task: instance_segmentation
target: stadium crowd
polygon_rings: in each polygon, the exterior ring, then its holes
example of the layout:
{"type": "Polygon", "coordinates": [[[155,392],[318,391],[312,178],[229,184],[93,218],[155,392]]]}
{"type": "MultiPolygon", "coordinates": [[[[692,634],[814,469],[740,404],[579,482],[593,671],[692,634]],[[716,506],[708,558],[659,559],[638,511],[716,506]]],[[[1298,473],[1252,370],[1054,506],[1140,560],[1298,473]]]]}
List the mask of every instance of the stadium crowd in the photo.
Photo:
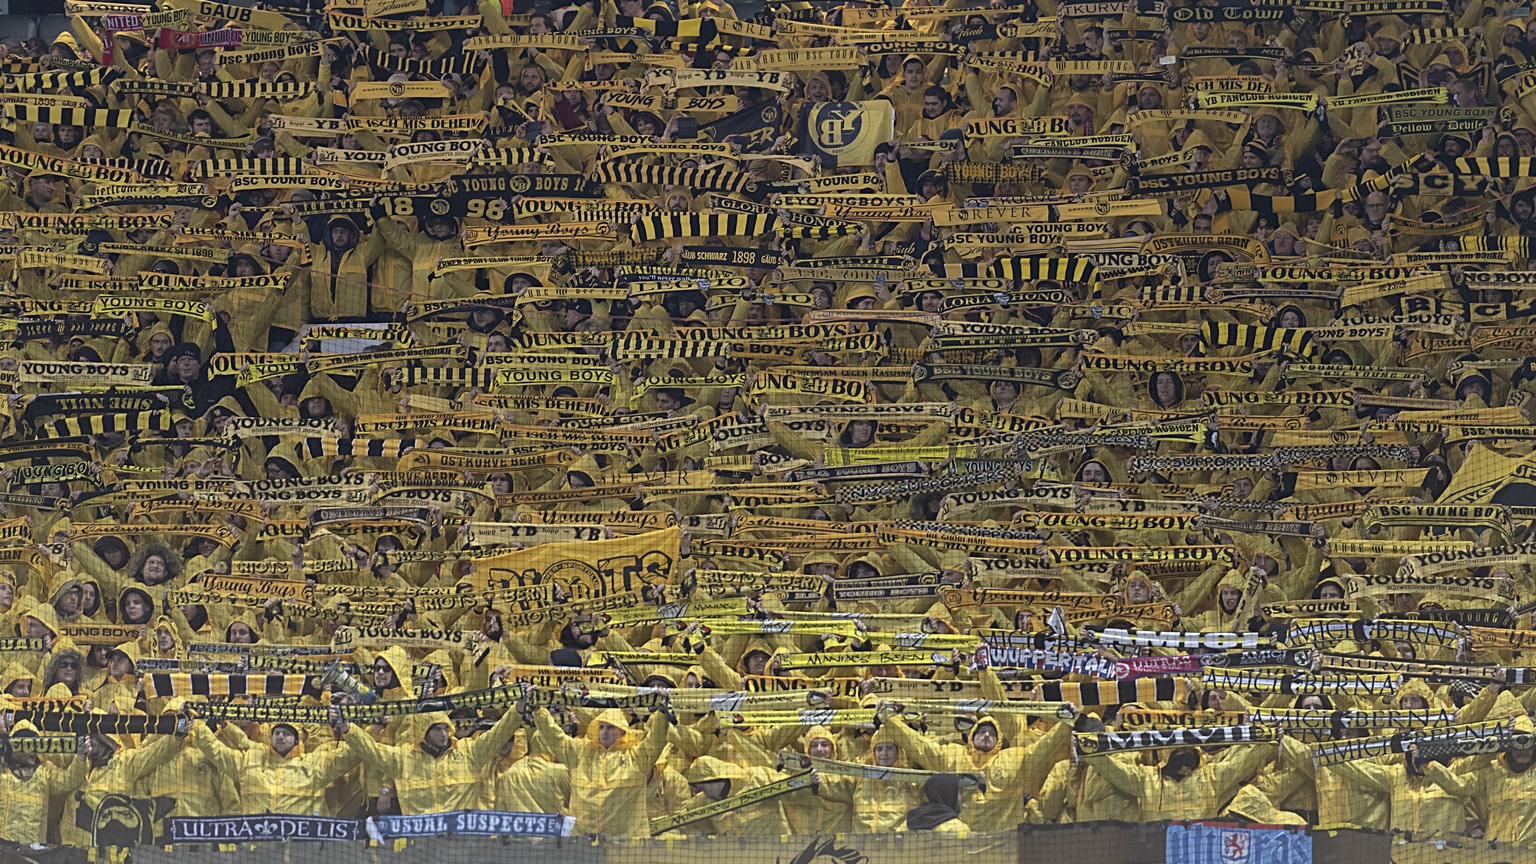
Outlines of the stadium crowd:
{"type": "Polygon", "coordinates": [[[1491,0],[1303,0],[1209,5],[1143,0],[776,3],[747,20],[722,0],[595,0],[554,9],[480,0],[364,0],[313,6],[173,0],[150,6],[69,0],[70,32],[7,47],[0,84],[0,333],[0,413],[1,836],[19,844],[115,845],[152,840],[165,819],[274,813],[348,817],[481,810],[569,815],[578,834],[645,836],[998,831],[1029,823],[1226,818],[1536,843],[1533,629],[1536,492],[1531,234],[1536,231],[1536,72],[1527,6],[1491,0]]]}

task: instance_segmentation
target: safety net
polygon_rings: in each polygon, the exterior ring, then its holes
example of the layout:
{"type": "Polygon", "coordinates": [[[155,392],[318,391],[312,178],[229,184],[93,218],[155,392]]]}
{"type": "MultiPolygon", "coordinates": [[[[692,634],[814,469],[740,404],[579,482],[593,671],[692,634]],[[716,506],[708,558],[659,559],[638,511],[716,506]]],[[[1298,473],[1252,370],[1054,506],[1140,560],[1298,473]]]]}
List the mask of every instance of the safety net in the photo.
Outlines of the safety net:
{"type": "Polygon", "coordinates": [[[333,0],[329,4],[68,1],[69,27],[52,41],[5,42],[0,65],[0,480],[0,861],[480,861],[497,856],[575,864],[724,860],[768,864],[1366,862],[1494,864],[1536,856],[1536,626],[1536,432],[1528,413],[1535,388],[1536,43],[1515,0],[1281,0],[1201,5],[1163,0],[790,2],[749,9],[718,0],[599,0],[558,7],[515,0],[333,0]]]}

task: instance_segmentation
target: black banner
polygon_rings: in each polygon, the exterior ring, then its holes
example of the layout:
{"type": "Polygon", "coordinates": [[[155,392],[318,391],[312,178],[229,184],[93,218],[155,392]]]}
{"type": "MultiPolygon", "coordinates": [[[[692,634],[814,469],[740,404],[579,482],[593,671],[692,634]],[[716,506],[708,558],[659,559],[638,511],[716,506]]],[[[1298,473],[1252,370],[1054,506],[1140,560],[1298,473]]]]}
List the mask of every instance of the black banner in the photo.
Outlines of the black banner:
{"type": "Polygon", "coordinates": [[[27,404],[22,416],[23,422],[32,423],[43,417],[59,414],[75,416],[86,414],[138,412],[158,410],[167,407],[168,403],[152,395],[131,394],[44,394],[34,397],[27,404]]]}
{"type": "Polygon", "coordinates": [[[722,267],[756,267],[771,268],[785,263],[782,254],[770,250],[748,249],[739,249],[726,246],[687,246],[680,251],[679,263],[694,265],[722,267]]]}
{"type": "Polygon", "coordinates": [[[1289,185],[1290,179],[1287,170],[1279,167],[1263,167],[1225,170],[1194,172],[1176,174],[1139,176],[1133,179],[1133,194],[1142,194],[1218,188],[1237,185],[1252,185],[1263,183],[1289,185]]]}
{"type": "Polygon", "coordinates": [[[745,137],[749,142],[743,149],[751,151],[756,145],[771,143],[776,136],[782,117],[782,109],[775,102],[766,102],[744,107],[718,120],[698,126],[699,138],[711,141],[722,142],[731,137],[745,137]]]}
{"type": "Polygon", "coordinates": [[[15,341],[30,341],[46,339],[56,339],[67,340],[77,336],[91,338],[103,336],[119,338],[125,337],[133,331],[133,327],[126,321],[93,319],[80,320],[76,319],[21,320],[16,325],[15,341]]]}
{"type": "Polygon", "coordinates": [[[132,734],[136,735],[153,734],[171,734],[176,731],[179,717],[173,714],[138,715],[105,714],[62,711],[35,711],[21,710],[14,713],[13,722],[30,721],[42,732],[56,732],[78,734],[132,734]]]}
{"type": "Polygon", "coordinates": [[[1004,367],[976,364],[916,364],[913,368],[913,380],[918,383],[931,380],[950,380],[954,379],[1011,381],[1017,384],[1027,384],[1064,390],[1073,390],[1082,379],[1081,373],[1071,369],[1059,370],[1024,367],[1004,367]]]}
{"type": "Polygon", "coordinates": [[[1471,626],[1497,628],[1511,628],[1514,624],[1513,619],[1507,609],[1488,608],[1486,609],[1461,609],[1421,610],[1411,613],[1383,613],[1378,618],[1411,621],[1451,621],[1464,626],[1471,626]]]}
{"type": "Polygon", "coordinates": [[[1181,7],[1169,9],[1169,19],[1176,23],[1190,23],[1200,21],[1216,22],[1221,21],[1244,22],[1276,21],[1283,20],[1294,15],[1295,11],[1289,7],[1249,6],[1222,6],[1181,7]]]}
{"type": "Polygon", "coordinates": [[[1183,49],[1181,55],[1185,59],[1262,59],[1279,60],[1284,58],[1287,49],[1277,46],[1254,46],[1244,49],[1234,49],[1221,46],[1188,46],[1183,49]]]}

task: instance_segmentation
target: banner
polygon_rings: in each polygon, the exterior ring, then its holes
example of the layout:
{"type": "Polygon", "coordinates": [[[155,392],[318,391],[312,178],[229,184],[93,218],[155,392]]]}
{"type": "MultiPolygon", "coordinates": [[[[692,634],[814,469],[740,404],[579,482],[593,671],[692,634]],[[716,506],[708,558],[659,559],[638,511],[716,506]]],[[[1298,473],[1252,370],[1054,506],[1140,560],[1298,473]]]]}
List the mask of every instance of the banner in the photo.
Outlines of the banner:
{"type": "Polygon", "coordinates": [[[1258,708],[1248,712],[1249,721],[1263,725],[1305,729],[1384,728],[1415,728],[1435,726],[1449,726],[1455,722],[1455,713],[1447,711],[1417,710],[1348,710],[1330,711],[1322,709],[1270,709],[1258,708]]]}
{"type": "Polygon", "coordinates": [[[1330,694],[1369,695],[1382,695],[1396,692],[1401,684],[1401,678],[1397,676],[1364,674],[1328,673],[1291,675],[1254,671],[1211,668],[1204,671],[1202,681],[1211,686],[1246,693],[1277,693],[1287,695],[1330,694]]]}
{"type": "Polygon", "coordinates": [[[1133,631],[1117,628],[1084,628],[1080,637],[1108,646],[1127,646],[1147,648],[1206,649],[1219,650],[1254,649],[1271,643],[1271,637],[1260,633],[1149,631],[1141,630],[1133,631]]]}
{"type": "Polygon", "coordinates": [[[439,836],[544,837],[557,837],[570,836],[574,823],[574,818],[553,814],[474,810],[408,815],[382,815],[372,819],[380,834],[387,839],[439,836]]]}
{"type": "Polygon", "coordinates": [[[800,128],[805,130],[802,145],[807,156],[820,156],[823,167],[840,167],[873,165],[876,148],[890,141],[894,133],[895,106],[885,99],[865,102],[818,102],[805,104],[800,110],[800,128]]]}
{"type": "Polygon", "coordinates": [[[166,841],[170,843],[225,843],[312,840],[354,841],[362,838],[361,823],[357,820],[307,816],[269,815],[214,817],[173,817],[166,819],[166,841]]]}
{"type": "Polygon", "coordinates": [[[1165,837],[1165,860],[1182,864],[1313,864],[1312,836],[1306,828],[1244,827],[1234,823],[1198,822],[1189,824],[1169,823],[1165,837]]]}
{"type": "Polygon", "coordinates": [[[533,549],[474,559],[476,591],[553,582],[566,595],[577,601],[643,590],[649,586],[670,584],[680,557],[681,531],[677,526],[609,540],[545,543],[533,549]]]}
{"type": "Polygon", "coordinates": [[[1276,744],[1280,736],[1277,731],[1256,725],[1212,726],[1183,729],[1153,729],[1131,732],[1073,733],[1074,752],[1079,759],[1133,751],[1176,749],[1188,747],[1222,747],[1238,744],[1276,744]]]}

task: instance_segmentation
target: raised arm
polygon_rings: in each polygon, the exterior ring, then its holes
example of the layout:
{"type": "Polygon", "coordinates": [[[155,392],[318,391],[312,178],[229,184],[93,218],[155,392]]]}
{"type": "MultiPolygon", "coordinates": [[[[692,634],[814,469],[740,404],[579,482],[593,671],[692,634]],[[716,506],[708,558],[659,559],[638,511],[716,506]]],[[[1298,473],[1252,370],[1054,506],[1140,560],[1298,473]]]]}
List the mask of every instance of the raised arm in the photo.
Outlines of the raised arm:
{"type": "Polygon", "coordinates": [[[521,714],[516,710],[509,707],[493,727],[472,740],[468,744],[468,751],[473,761],[482,764],[488,764],[521,726],[521,714]]]}
{"type": "Polygon", "coordinates": [[[57,795],[77,789],[84,781],[86,772],[86,758],[78,757],[71,760],[67,768],[44,762],[40,767],[40,776],[43,788],[49,795],[57,795]]]}
{"type": "Polygon", "coordinates": [[[1038,788],[1055,764],[1063,763],[1070,753],[1072,723],[1059,721],[1027,746],[1009,748],[988,764],[986,771],[989,786],[1010,790],[1038,788]]]}
{"type": "Polygon", "coordinates": [[[1150,797],[1147,792],[1147,779],[1144,773],[1126,757],[1112,755],[1087,759],[1086,764],[1092,769],[1098,772],[1104,779],[1123,793],[1140,800],[1150,797]]]}
{"type": "Polygon", "coordinates": [[[193,734],[194,741],[204,754],[217,773],[232,777],[237,776],[244,757],[242,752],[229,746],[218,738],[205,724],[199,723],[194,727],[193,734]]]}
{"type": "Polygon", "coordinates": [[[171,735],[156,736],[154,741],[142,747],[120,754],[114,757],[125,761],[125,775],[135,783],[147,776],[172,759],[179,749],[179,739],[183,736],[171,735]]]}
{"type": "Polygon", "coordinates": [[[1392,787],[1392,779],[1391,774],[1386,767],[1368,760],[1356,760],[1329,766],[1336,775],[1358,786],[1375,791],[1390,794],[1392,787]]]}
{"type": "Polygon", "coordinates": [[[936,771],[945,770],[945,762],[942,747],[914,730],[901,718],[893,716],[886,720],[885,724],[891,736],[911,760],[928,770],[936,771]]]}
{"type": "Polygon", "coordinates": [[[1263,765],[1275,757],[1277,748],[1269,744],[1255,744],[1251,745],[1237,745],[1244,749],[1220,762],[1210,763],[1207,769],[1213,772],[1212,782],[1218,798],[1225,799],[1233,795],[1242,785],[1250,780],[1263,765]]]}
{"type": "Polygon", "coordinates": [[[304,758],[310,769],[311,775],[317,783],[328,783],[332,782],[357,766],[361,760],[360,753],[349,745],[327,747],[318,751],[305,754],[304,758]]]}
{"type": "Polygon", "coordinates": [[[659,757],[668,740],[669,732],[673,722],[670,714],[664,711],[654,713],[648,722],[646,736],[635,752],[636,764],[653,765],[659,757]]]}
{"type": "Polygon", "coordinates": [[[376,741],[361,728],[355,725],[348,724],[343,733],[344,739],[349,750],[359,759],[369,767],[392,778],[400,775],[403,762],[400,751],[395,747],[381,744],[376,741]]]}
{"type": "Polygon", "coordinates": [[[579,745],[564,732],[554,721],[547,710],[537,710],[534,716],[536,732],[534,740],[541,748],[555,756],[558,763],[574,767],[579,761],[582,755],[579,745]]]}

